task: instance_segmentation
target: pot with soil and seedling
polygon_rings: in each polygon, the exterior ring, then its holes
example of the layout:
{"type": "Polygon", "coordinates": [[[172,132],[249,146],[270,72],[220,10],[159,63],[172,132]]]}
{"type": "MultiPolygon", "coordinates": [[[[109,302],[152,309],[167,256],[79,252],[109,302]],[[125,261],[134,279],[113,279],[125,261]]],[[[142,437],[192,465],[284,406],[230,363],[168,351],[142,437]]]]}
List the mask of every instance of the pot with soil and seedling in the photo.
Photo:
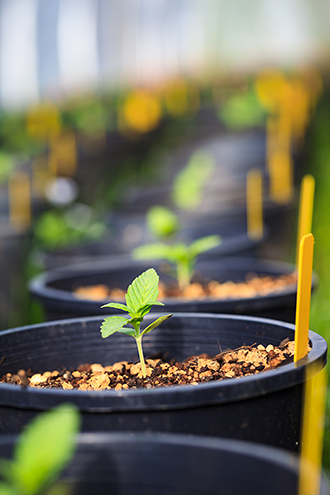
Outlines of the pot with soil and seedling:
{"type": "Polygon", "coordinates": [[[320,336],[310,331],[310,350],[307,356],[295,364],[291,362],[289,341],[294,340],[294,326],[283,322],[243,316],[185,313],[160,315],[147,314],[157,301],[157,277],[153,269],[132,282],[125,299],[126,303],[111,303],[107,310],[124,310],[130,317],[116,315],[103,323],[103,317],[93,317],[46,323],[4,331],[0,335],[1,360],[0,407],[2,432],[18,432],[39,410],[46,410],[63,401],[71,401],[82,411],[83,431],[114,430],[184,433],[250,440],[294,450],[299,449],[303,385],[306,369],[314,364],[321,369],[326,362],[326,343],[320,336]],[[239,370],[242,358],[223,351],[237,349],[246,357],[248,352],[255,350],[254,364],[248,363],[239,370]],[[142,340],[146,366],[145,374],[137,360],[136,340],[142,340]],[[104,337],[111,335],[111,339],[101,340],[100,326],[104,337]],[[161,322],[161,327],[154,331],[149,331],[161,322]],[[228,365],[221,371],[220,364],[228,365]],[[281,362],[283,366],[273,367],[281,362]],[[55,387],[48,387],[52,382],[55,387]]]}
{"type": "MultiPolygon", "coordinates": [[[[299,461],[296,455],[274,448],[239,441],[171,434],[115,433],[104,432],[79,434],[79,415],[73,406],[65,404],[37,417],[19,436],[1,436],[0,441],[0,494],[5,495],[45,495],[49,493],[78,493],[82,495],[111,493],[151,495],[155,493],[171,493],[180,491],[181,495],[218,494],[220,484],[228,495],[240,493],[244,481],[244,493],[253,495],[274,494],[294,495],[297,491],[299,472],[299,461]]],[[[329,495],[323,478],[320,479],[320,495],[329,495]]]]}
{"type": "Polygon", "coordinates": [[[160,271],[162,296],[165,300],[170,312],[177,311],[188,311],[245,314],[275,318],[290,322],[294,322],[296,293],[296,277],[293,266],[269,261],[260,261],[249,258],[230,258],[203,260],[196,260],[201,254],[210,252],[220,244],[221,240],[219,236],[213,234],[188,243],[181,241],[174,243],[159,242],[142,246],[132,252],[136,260],[121,260],[96,261],[85,264],[68,266],[62,269],[52,270],[36,277],[29,284],[31,294],[44,305],[48,319],[105,314],[105,309],[100,308],[102,301],[110,297],[120,300],[124,299],[124,291],[130,281],[149,266],[151,258],[159,260],[153,265],[160,271]]]}

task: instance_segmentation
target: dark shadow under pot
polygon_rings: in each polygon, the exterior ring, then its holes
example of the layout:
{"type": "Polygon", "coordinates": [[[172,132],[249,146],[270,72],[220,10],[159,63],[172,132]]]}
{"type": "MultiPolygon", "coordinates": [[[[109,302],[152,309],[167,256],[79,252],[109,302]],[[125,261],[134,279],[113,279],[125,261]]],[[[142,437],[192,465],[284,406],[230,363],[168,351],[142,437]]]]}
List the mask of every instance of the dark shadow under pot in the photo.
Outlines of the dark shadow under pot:
{"type": "MultiPolygon", "coordinates": [[[[294,454],[277,449],[246,442],[201,437],[197,438],[180,435],[121,433],[117,434],[104,432],[93,434],[80,434],[78,442],[78,447],[74,457],[62,475],[58,483],[64,490],[69,488],[73,495],[103,495],[108,492],[114,495],[166,495],[170,494],[191,495],[217,495],[221,493],[228,495],[236,495],[240,493],[247,495],[293,495],[297,493],[299,468],[298,459],[294,454]]],[[[2,437],[0,441],[0,457],[10,458],[14,439],[2,437]]],[[[328,495],[329,491],[323,478],[319,495],[328,495]]]]}
{"type": "MultiPolygon", "coordinates": [[[[184,433],[247,440],[281,447],[295,451],[299,449],[303,387],[307,368],[314,365],[321,369],[326,363],[327,346],[325,340],[314,332],[310,332],[311,352],[297,364],[289,363],[275,369],[240,378],[206,382],[195,385],[182,385],[167,387],[90,391],[24,387],[0,382],[0,433],[17,433],[40,411],[49,409],[64,401],[76,404],[82,413],[83,431],[138,431],[184,433]]],[[[83,363],[100,363],[106,365],[125,360],[134,362],[138,360],[135,340],[117,333],[105,340],[100,337],[101,316],[51,322],[4,331],[0,335],[0,374],[15,373],[20,369],[31,369],[36,373],[55,370],[72,369],[83,363]]],[[[162,352],[167,358],[181,361],[192,355],[204,353],[214,357],[220,349],[233,349],[245,344],[278,345],[285,337],[294,340],[294,326],[283,322],[256,318],[227,315],[193,314],[175,314],[159,328],[144,337],[144,352],[146,357],[162,352]]],[[[151,313],[145,317],[147,324],[155,315],[151,313]]]]}
{"type": "MultiPolygon", "coordinates": [[[[46,311],[46,316],[48,320],[73,317],[106,314],[114,310],[100,307],[111,300],[90,300],[87,295],[83,298],[76,297],[72,292],[79,287],[105,284],[112,288],[119,288],[125,291],[134,278],[150,267],[155,267],[160,276],[160,280],[166,283],[173,283],[173,279],[161,271],[167,267],[161,262],[135,262],[127,260],[126,262],[112,261],[96,261],[84,264],[68,266],[61,269],[55,269],[38,276],[31,281],[29,287],[31,294],[42,303],[46,311]]],[[[277,319],[294,323],[295,319],[296,291],[296,284],[292,283],[281,290],[262,295],[224,298],[220,299],[186,300],[178,298],[163,298],[167,312],[198,312],[243,314],[277,319]]],[[[197,262],[195,280],[215,280],[222,283],[228,281],[241,282],[252,274],[278,276],[294,272],[294,266],[280,262],[254,260],[250,258],[235,258],[215,259],[197,262]]],[[[155,311],[162,311],[161,307],[155,307],[155,311]]]]}

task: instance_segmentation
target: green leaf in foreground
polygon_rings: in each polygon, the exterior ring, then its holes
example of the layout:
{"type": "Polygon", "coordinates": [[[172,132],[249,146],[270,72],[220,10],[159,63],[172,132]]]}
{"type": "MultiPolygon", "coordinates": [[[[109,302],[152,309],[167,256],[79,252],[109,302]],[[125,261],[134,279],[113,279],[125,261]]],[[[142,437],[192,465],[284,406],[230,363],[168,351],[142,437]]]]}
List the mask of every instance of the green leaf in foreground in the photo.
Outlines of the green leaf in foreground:
{"type": "MultiPolygon", "coordinates": [[[[79,414],[75,407],[68,404],[63,404],[49,412],[39,415],[26,429],[20,437],[14,451],[14,457],[12,461],[0,460],[0,470],[5,482],[13,492],[3,490],[4,495],[12,493],[27,495],[34,495],[38,493],[56,479],[60,472],[70,460],[74,452],[76,443],[76,435],[79,431],[80,423],[79,414]]],[[[0,485],[0,489],[5,487],[0,485]]]]}
{"type": "Polygon", "coordinates": [[[101,331],[103,339],[104,338],[106,338],[116,332],[121,330],[129,321],[129,319],[124,317],[116,316],[111,316],[113,317],[106,318],[103,322],[101,326],[101,331]]]}
{"type": "Polygon", "coordinates": [[[105,318],[101,326],[101,332],[103,339],[117,332],[123,333],[135,338],[141,363],[142,374],[146,377],[146,369],[142,346],[142,337],[158,326],[164,321],[173,315],[170,314],[162,316],[149,325],[143,332],[140,327],[145,315],[149,313],[153,305],[162,305],[164,304],[156,300],[160,291],[158,289],[159,277],[156,271],[151,268],[136,278],[128,288],[126,295],[126,302],[127,306],[119,303],[109,303],[101,307],[110,307],[128,312],[131,318],[127,318],[118,316],[112,316],[105,318]]]}
{"type": "Polygon", "coordinates": [[[156,300],[158,296],[159,292],[158,288],[159,278],[155,270],[153,269],[149,269],[133,280],[132,284],[128,287],[126,297],[126,305],[134,309],[137,314],[139,312],[140,308],[156,300]]]}

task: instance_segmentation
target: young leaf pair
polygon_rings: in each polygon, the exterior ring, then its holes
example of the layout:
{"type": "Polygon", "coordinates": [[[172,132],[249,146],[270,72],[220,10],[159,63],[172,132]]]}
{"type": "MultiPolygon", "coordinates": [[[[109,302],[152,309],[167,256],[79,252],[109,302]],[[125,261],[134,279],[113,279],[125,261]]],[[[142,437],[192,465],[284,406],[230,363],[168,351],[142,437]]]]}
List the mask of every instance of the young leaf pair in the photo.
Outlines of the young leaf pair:
{"type": "Polygon", "coordinates": [[[102,306],[121,310],[127,312],[130,317],[112,316],[105,319],[101,326],[101,332],[103,339],[117,332],[122,333],[134,337],[137,345],[141,366],[142,373],[145,378],[147,374],[142,346],[142,337],[158,326],[164,321],[171,317],[172,314],[163,315],[150,324],[142,331],[140,327],[145,315],[149,313],[153,305],[162,305],[164,304],[156,300],[160,291],[158,289],[159,277],[154,269],[149,269],[136,278],[128,288],[125,298],[127,304],[115,303],[109,303],[102,306]],[[125,326],[129,324],[132,328],[125,326]]]}

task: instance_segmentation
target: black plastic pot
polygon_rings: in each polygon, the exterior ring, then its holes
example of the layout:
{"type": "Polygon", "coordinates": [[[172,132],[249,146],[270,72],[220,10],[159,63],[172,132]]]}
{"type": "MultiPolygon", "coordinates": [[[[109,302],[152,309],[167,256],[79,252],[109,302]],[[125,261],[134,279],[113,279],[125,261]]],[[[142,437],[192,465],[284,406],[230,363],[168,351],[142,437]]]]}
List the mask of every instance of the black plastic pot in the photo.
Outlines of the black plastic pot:
{"type": "MultiPolygon", "coordinates": [[[[292,363],[286,364],[275,370],[240,378],[183,386],[161,387],[152,389],[88,391],[52,389],[23,388],[15,385],[0,383],[0,433],[18,433],[39,411],[46,410],[62,402],[76,403],[82,413],[82,431],[141,431],[183,433],[241,439],[295,450],[299,449],[303,387],[306,369],[313,365],[323,368],[326,361],[327,346],[325,340],[314,332],[310,332],[311,352],[296,365],[292,363]]],[[[105,365],[124,360],[136,362],[138,358],[134,339],[121,334],[115,334],[105,340],[100,335],[101,316],[46,323],[4,331],[0,335],[1,362],[0,374],[17,372],[20,368],[31,369],[36,373],[50,370],[75,367],[83,363],[101,363],[105,365]]],[[[284,338],[294,339],[294,326],[278,321],[229,315],[189,314],[177,314],[167,321],[160,328],[144,336],[144,352],[146,357],[161,352],[169,359],[182,360],[194,354],[205,353],[215,356],[219,351],[219,346],[224,349],[257,343],[278,345],[284,338]]],[[[156,315],[150,314],[146,318],[146,324],[156,315]]]]}
{"type": "MultiPolygon", "coordinates": [[[[42,303],[46,311],[47,320],[81,316],[88,316],[109,313],[109,308],[101,308],[102,304],[110,301],[95,301],[84,299],[79,299],[73,295],[72,291],[78,287],[99,284],[107,284],[113,288],[119,287],[125,291],[134,278],[150,267],[155,267],[160,275],[160,279],[169,284],[174,280],[162,271],[167,265],[153,261],[142,263],[137,263],[127,260],[123,262],[97,261],[84,264],[68,266],[62,269],[55,269],[38,276],[30,282],[29,287],[31,294],[42,303]]],[[[193,312],[229,313],[268,317],[290,322],[295,321],[296,284],[287,287],[282,292],[250,298],[214,300],[210,299],[189,301],[170,298],[163,300],[168,312],[186,311],[193,312]]],[[[286,273],[292,273],[295,268],[291,265],[270,261],[261,261],[248,258],[236,257],[197,262],[195,279],[211,279],[223,282],[230,280],[236,282],[245,280],[246,275],[252,272],[261,275],[280,275],[286,273]]],[[[162,311],[162,307],[155,307],[155,311],[162,311]]]]}
{"type": "MultiPolygon", "coordinates": [[[[236,495],[241,492],[247,495],[297,495],[299,465],[297,455],[277,449],[258,445],[253,443],[219,439],[187,437],[183,435],[155,434],[150,435],[129,433],[114,434],[104,432],[95,434],[80,434],[78,447],[74,457],[58,482],[67,485],[80,495],[102,495],[106,493],[126,495],[162,495],[169,494],[192,495],[217,495],[222,492],[228,495],[236,495]]],[[[12,438],[1,438],[0,443],[0,457],[11,457],[13,442],[12,438]]],[[[322,477],[320,495],[328,495],[329,491],[322,477]]]]}

